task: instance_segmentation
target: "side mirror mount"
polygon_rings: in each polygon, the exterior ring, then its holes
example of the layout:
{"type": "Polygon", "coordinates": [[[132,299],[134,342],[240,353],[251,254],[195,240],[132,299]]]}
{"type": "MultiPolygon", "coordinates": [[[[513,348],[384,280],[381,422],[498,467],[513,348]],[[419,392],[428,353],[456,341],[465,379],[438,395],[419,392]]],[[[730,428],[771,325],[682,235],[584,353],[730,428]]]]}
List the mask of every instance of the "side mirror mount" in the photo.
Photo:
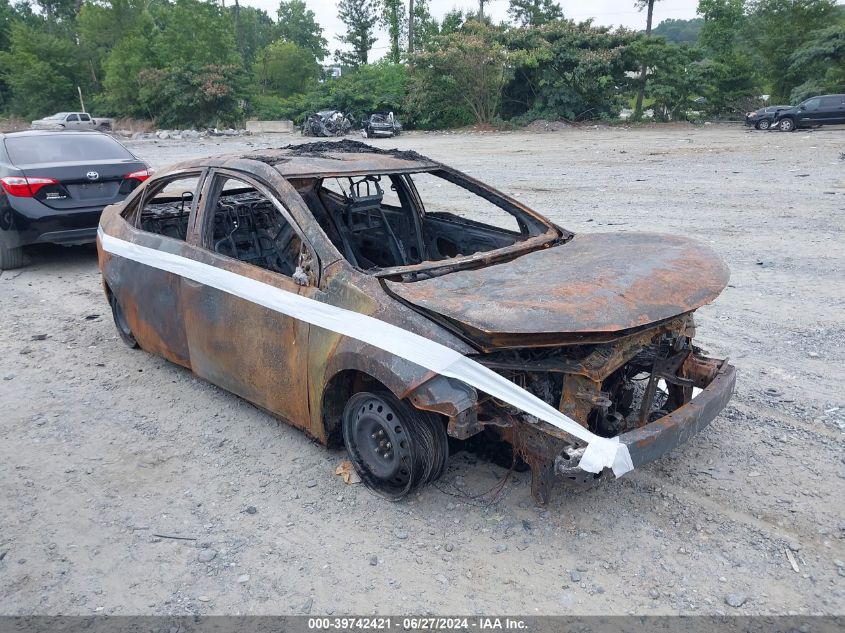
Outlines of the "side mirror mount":
{"type": "Polygon", "coordinates": [[[292,277],[295,283],[300,286],[316,286],[318,282],[314,264],[314,260],[312,256],[305,247],[303,243],[300,247],[300,251],[296,268],[292,277]]]}

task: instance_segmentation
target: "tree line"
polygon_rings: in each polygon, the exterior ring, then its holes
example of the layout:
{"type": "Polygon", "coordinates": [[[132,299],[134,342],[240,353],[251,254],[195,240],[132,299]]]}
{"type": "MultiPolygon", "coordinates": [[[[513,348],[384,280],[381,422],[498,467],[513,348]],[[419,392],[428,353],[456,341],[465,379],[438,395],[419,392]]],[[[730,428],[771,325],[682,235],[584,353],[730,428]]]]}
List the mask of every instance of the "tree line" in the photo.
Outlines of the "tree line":
{"type": "Polygon", "coordinates": [[[520,125],[536,119],[612,119],[628,107],[636,118],[649,111],[660,120],[736,115],[758,104],[761,95],[770,95],[770,103],[793,103],[813,94],[845,91],[845,10],[833,0],[700,0],[695,20],[666,20],[652,28],[654,0],[631,0],[643,13],[643,30],[606,27],[567,18],[554,0],[510,0],[507,22],[494,23],[484,11],[485,0],[470,10],[453,9],[439,20],[432,16],[426,0],[338,0],[337,12],[346,30],[329,43],[316,15],[300,0],[282,0],[274,17],[261,9],[207,0],[0,0],[0,114],[34,118],[78,107],[78,88],[85,97],[87,109],[98,115],[153,119],[163,127],[229,125],[249,118],[301,120],[308,111],[330,108],[358,114],[391,109],[412,127],[441,128],[471,124],[520,125]],[[373,50],[380,32],[386,34],[387,49],[373,50]],[[335,78],[332,65],[342,69],[335,78]]]}

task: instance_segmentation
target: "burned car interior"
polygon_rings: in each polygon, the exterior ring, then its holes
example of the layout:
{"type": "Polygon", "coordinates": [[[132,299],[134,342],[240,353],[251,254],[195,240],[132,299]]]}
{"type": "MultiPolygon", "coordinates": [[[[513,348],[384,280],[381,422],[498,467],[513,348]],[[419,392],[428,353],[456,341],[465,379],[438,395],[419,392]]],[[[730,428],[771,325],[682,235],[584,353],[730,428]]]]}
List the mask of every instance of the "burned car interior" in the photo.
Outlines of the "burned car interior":
{"type": "Polygon", "coordinates": [[[437,261],[499,249],[543,233],[547,228],[528,215],[498,199],[492,201],[464,188],[454,176],[444,171],[407,174],[366,175],[341,178],[311,179],[291,179],[329,239],[351,264],[360,270],[371,271],[437,261]],[[467,197],[443,204],[419,191],[418,183],[424,180],[440,182],[434,186],[462,191],[467,197]],[[485,216],[480,207],[492,207],[485,216]],[[492,216],[493,222],[484,221],[492,216]]]}
{"type": "MultiPolygon", "coordinates": [[[[232,178],[218,177],[212,192],[214,208],[213,219],[209,218],[209,229],[205,245],[212,251],[288,276],[293,276],[298,262],[302,243],[296,232],[267,196],[248,183],[232,178]]],[[[162,190],[154,194],[141,210],[139,226],[141,230],[185,241],[198,179],[182,179],[166,184],[162,190]]]]}
{"type": "Polygon", "coordinates": [[[210,250],[290,277],[294,275],[301,248],[301,240],[290,224],[266,196],[248,184],[231,179],[215,183],[212,199],[216,199],[213,220],[209,219],[211,231],[210,250]]]}
{"type": "Polygon", "coordinates": [[[138,225],[142,230],[182,241],[186,240],[189,219],[199,183],[199,174],[197,174],[159,183],[155,189],[149,192],[140,211],[138,225]]]}

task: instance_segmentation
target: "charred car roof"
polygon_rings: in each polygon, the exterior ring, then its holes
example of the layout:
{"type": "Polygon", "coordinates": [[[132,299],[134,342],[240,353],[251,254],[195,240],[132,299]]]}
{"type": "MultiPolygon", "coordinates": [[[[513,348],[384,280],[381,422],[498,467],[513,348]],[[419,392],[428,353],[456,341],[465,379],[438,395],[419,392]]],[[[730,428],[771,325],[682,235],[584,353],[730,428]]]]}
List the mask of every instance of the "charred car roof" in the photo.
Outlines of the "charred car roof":
{"type": "Polygon", "coordinates": [[[208,166],[226,166],[237,167],[238,161],[258,161],[266,164],[286,178],[346,176],[365,174],[392,173],[422,171],[441,168],[441,164],[414,151],[390,150],[378,148],[356,141],[346,139],[339,141],[328,141],[289,145],[280,148],[259,150],[243,154],[234,154],[219,156],[197,161],[196,159],[176,165],[173,169],[208,166]]]}

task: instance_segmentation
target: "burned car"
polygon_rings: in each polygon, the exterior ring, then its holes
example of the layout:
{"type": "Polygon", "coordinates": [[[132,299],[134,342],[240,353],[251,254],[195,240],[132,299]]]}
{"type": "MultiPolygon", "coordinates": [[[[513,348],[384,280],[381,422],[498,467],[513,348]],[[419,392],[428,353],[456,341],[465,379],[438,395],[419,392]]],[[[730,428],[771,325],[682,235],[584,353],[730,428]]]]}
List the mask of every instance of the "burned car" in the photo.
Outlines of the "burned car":
{"type": "Polygon", "coordinates": [[[735,369],[723,359],[710,358],[695,345],[694,310],[714,300],[728,282],[728,269],[709,247],[676,235],[641,233],[572,234],[508,196],[455,169],[412,152],[377,150],[357,141],[315,143],[182,163],[148,180],[123,203],[105,209],[98,237],[99,264],[117,328],[124,343],[162,356],[303,430],[321,443],[344,447],[366,485],[394,500],[441,476],[447,464],[450,437],[463,440],[483,433],[504,442],[531,468],[533,497],[545,504],[556,480],[583,487],[654,460],[699,432],[725,408],[734,387],[735,369]]]}
{"type": "Polygon", "coordinates": [[[339,111],[329,110],[325,110],[306,116],[301,133],[305,136],[320,137],[329,137],[344,136],[349,133],[352,128],[352,122],[349,116],[339,111]]]}
{"type": "Polygon", "coordinates": [[[363,122],[362,132],[363,138],[390,137],[398,136],[402,130],[402,125],[395,117],[393,112],[376,112],[365,118],[363,122]]]}

